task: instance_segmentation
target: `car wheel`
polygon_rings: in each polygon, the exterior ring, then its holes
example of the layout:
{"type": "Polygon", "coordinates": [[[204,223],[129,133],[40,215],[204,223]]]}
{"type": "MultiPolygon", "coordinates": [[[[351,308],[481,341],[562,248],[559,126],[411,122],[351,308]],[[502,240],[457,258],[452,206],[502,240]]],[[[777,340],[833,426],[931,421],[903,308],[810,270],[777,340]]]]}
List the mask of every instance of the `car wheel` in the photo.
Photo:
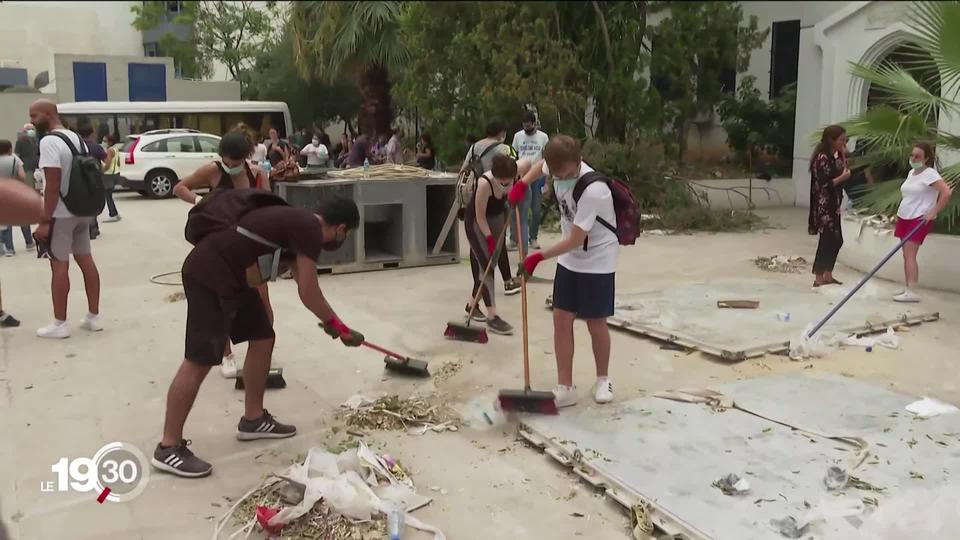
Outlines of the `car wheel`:
{"type": "Polygon", "coordinates": [[[148,197],[156,199],[171,197],[174,186],[178,180],[176,174],[169,170],[162,169],[160,170],[152,171],[145,179],[147,186],[146,192],[148,197]]]}

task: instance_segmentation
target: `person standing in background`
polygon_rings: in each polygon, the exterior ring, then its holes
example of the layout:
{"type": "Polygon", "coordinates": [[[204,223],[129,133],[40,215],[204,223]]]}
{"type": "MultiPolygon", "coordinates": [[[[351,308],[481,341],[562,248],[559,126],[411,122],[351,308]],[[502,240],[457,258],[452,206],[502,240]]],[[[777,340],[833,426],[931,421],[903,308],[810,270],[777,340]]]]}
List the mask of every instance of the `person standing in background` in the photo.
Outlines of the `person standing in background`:
{"type": "Polygon", "coordinates": [[[287,141],[280,139],[276,128],[270,128],[268,132],[269,136],[268,140],[265,141],[266,155],[269,156],[271,150],[275,148],[281,153],[284,160],[290,157],[290,145],[287,141]]]}
{"type": "MultiPolygon", "coordinates": [[[[523,243],[524,253],[529,253],[528,247],[532,249],[540,249],[537,240],[539,229],[541,205],[546,178],[542,176],[531,185],[531,189],[527,191],[523,202],[520,207],[521,213],[521,229],[519,236],[523,243]]],[[[522,130],[515,132],[512,145],[517,151],[520,159],[524,159],[532,163],[538,162],[549,139],[547,134],[537,129],[535,114],[531,111],[526,111],[522,119],[522,130]]],[[[515,249],[518,242],[518,233],[512,219],[511,224],[511,244],[508,249],[515,249]]]]}
{"type": "MultiPolygon", "coordinates": [[[[107,162],[107,153],[93,138],[93,127],[88,124],[79,127],[78,133],[87,147],[89,154],[99,161],[102,166],[107,162]]],[[[91,240],[95,239],[100,235],[100,231],[97,217],[93,217],[90,224],[90,228],[89,232],[91,240]]]]}
{"type": "Polygon", "coordinates": [[[115,138],[111,135],[105,136],[107,156],[103,170],[104,176],[105,198],[109,217],[103,221],[109,223],[121,221],[121,217],[118,212],[113,196],[114,191],[119,178],[120,160],[120,145],[116,144],[115,138]]]}
{"type": "Polygon", "coordinates": [[[436,165],[435,151],[430,134],[423,132],[417,145],[417,163],[419,167],[429,170],[434,170],[436,165]]]}
{"type": "MultiPolygon", "coordinates": [[[[306,168],[316,170],[326,166],[328,159],[328,150],[326,146],[321,143],[319,137],[315,135],[309,144],[305,145],[300,151],[300,156],[305,156],[306,162],[306,168]]],[[[270,163],[274,164],[272,158],[270,163]]]]}
{"type": "Polygon", "coordinates": [[[851,173],[846,164],[845,150],[846,146],[846,133],[844,127],[832,125],[824,129],[821,140],[814,150],[810,160],[809,168],[811,175],[810,207],[808,221],[808,234],[820,236],[813,268],[815,276],[813,287],[817,287],[842,283],[835,279],[832,274],[843,242],[841,223],[843,192],[840,186],[850,178],[851,173]]]}
{"type": "Polygon", "coordinates": [[[37,133],[33,124],[28,123],[23,126],[23,130],[19,133],[15,146],[14,152],[22,161],[26,178],[25,183],[29,186],[35,188],[34,173],[37,169],[39,157],[39,149],[37,139],[37,133]]]}
{"type": "Polygon", "coordinates": [[[99,309],[100,289],[100,276],[91,252],[91,243],[88,235],[91,218],[76,216],[68,209],[63,199],[69,192],[72,166],[74,161],[73,150],[82,151],[84,144],[78,134],[63,127],[55,104],[45,99],[39,99],[29,107],[31,122],[47,135],[40,142],[40,157],[38,165],[42,168],[45,181],[43,217],[35,233],[36,239],[48,246],[52,273],[51,290],[55,318],[52,323],[37,330],[38,337],[45,338],[62,339],[70,337],[70,329],[67,323],[67,309],[70,286],[69,270],[71,254],[82,272],[88,304],[88,311],[81,324],[82,328],[92,332],[103,330],[99,309]],[[69,146],[61,136],[70,142],[69,146]]]}
{"type": "Polygon", "coordinates": [[[267,159],[267,148],[263,142],[262,138],[258,132],[254,132],[251,138],[254,143],[254,148],[251,156],[251,160],[254,164],[259,165],[267,159]]]}
{"type": "MultiPolygon", "coordinates": [[[[13,146],[9,140],[0,140],[0,176],[8,176],[30,185],[32,184],[32,173],[30,177],[31,182],[27,182],[27,178],[24,165],[20,158],[13,153],[13,146]]],[[[16,254],[13,239],[13,226],[3,225],[4,229],[0,235],[2,239],[2,252],[5,257],[12,257],[16,254]]],[[[20,227],[23,235],[27,250],[32,251],[35,247],[30,226],[24,225],[20,227]]]]}
{"type": "Polygon", "coordinates": [[[403,146],[401,140],[402,132],[399,127],[392,130],[392,134],[385,147],[384,155],[386,163],[403,164],[403,146]]]}

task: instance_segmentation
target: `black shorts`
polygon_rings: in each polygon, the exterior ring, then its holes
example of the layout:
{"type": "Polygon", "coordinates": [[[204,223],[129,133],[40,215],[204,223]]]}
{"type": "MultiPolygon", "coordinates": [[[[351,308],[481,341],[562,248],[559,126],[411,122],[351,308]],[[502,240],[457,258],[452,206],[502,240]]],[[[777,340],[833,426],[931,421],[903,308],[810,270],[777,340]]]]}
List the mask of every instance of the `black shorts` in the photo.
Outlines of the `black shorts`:
{"type": "Polygon", "coordinates": [[[187,306],[187,317],[185,339],[185,359],[200,365],[214,366],[222,363],[224,347],[228,338],[235,344],[243,342],[270,339],[275,336],[274,332],[261,298],[256,289],[246,288],[234,295],[228,297],[220,296],[213,290],[184,272],[182,276],[187,306]]]}
{"type": "Polygon", "coordinates": [[[615,273],[603,274],[591,274],[574,272],[558,264],[554,281],[553,298],[553,308],[574,313],[580,319],[598,319],[610,317],[614,314],[615,278],[615,273]]]}

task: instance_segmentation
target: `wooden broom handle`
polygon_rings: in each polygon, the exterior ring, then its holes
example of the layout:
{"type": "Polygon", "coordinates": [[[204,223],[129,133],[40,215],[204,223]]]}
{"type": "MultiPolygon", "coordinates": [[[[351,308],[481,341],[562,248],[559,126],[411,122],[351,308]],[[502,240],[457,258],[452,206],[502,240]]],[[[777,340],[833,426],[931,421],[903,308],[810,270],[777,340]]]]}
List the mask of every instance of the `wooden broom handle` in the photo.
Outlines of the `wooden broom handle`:
{"type": "MultiPolygon", "coordinates": [[[[524,377],[525,391],[530,391],[530,376],[529,361],[528,338],[528,311],[526,281],[526,272],[520,271],[521,288],[522,320],[522,333],[523,355],[524,377]]],[[[525,254],[522,240],[521,215],[519,205],[515,209],[515,230],[517,231],[519,256],[521,266],[525,258],[525,254]]]]}

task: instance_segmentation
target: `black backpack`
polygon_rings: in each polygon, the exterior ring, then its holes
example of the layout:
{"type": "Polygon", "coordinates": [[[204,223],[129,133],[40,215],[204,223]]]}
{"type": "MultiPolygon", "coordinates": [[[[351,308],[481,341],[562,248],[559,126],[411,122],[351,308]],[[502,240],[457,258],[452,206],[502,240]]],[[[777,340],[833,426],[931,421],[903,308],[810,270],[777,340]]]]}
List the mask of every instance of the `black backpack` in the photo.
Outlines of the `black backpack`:
{"type": "Polygon", "coordinates": [[[74,215],[80,217],[96,217],[103,211],[105,204],[105,190],[102,171],[102,163],[90,154],[84,141],[80,138],[80,150],[75,147],[69,137],[60,132],[54,131],[48,134],[63,140],[73,155],[69,179],[61,178],[61,182],[68,182],[68,193],[60,196],[68,210],[74,215]]]}
{"type": "MultiPolygon", "coordinates": [[[[278,205],[289,205],[284,199],[266,190],[254,189],[214,189],[189,211],[184,233],[185,239],[193,245],[197,245],[205,238],[211,234],[231,228],[236,228],[241,218],[249,212],[259,208],[278,205]]],[[[269,247],[276,247],[270,242],[269,247]]]]}

